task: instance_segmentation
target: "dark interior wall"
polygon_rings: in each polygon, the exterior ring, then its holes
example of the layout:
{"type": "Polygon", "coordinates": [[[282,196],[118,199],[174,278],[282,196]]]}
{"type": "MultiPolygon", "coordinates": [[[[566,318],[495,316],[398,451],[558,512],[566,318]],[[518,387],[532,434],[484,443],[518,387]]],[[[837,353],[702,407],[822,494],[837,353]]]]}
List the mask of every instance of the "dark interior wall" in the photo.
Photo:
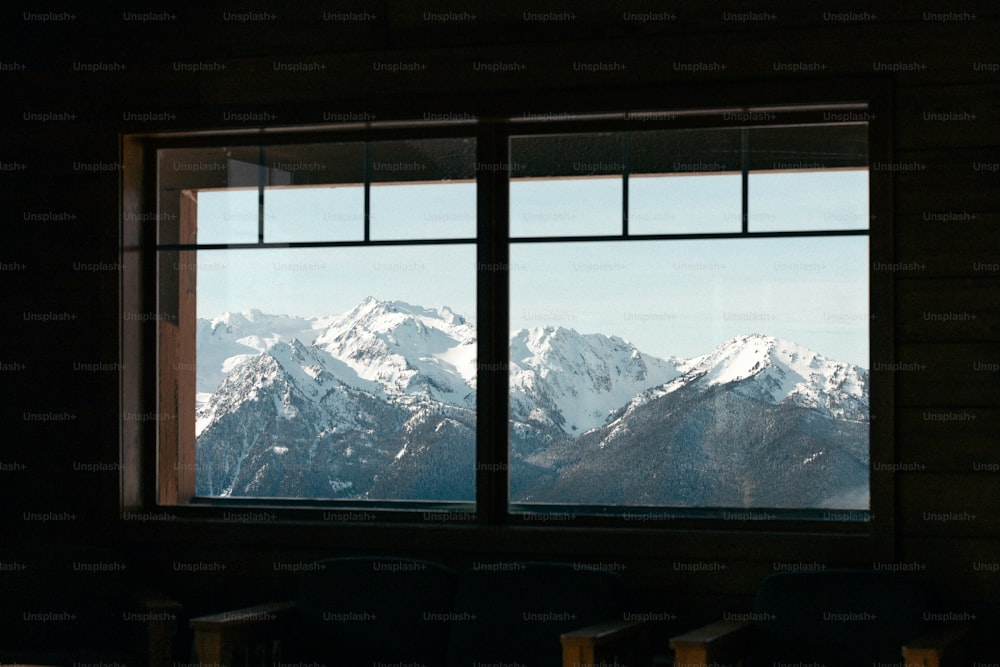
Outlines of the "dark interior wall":
{"type": "Polygon", "coordinates": [[[669,610],[684,624],[745,604],[760,577],[773,569],[772,560],[732,540],[724,551],[699,551],[697,537],[672,534],[631,546],[610,531],[583,535],[561,547],[526,530],[489,529],[471,539],[456,528],[415,531],[407,528],[330,532],[236,526],[229,533],[214,526],[130,525],[119,520],[119,133],[202,127],[246,127],[238,114],[267,114],[272,124],[319,123],[341,114],[377,115],[388,109],[411,118],[492,108],[532,113],[542,96],[635,96],[694,85],[758,82],[791,88],[847,78],[884,80],[892,96],[893,215],[872,224],[891,226],[894,262],[876,269],[892,274],[892,303],[872,323],[892,322],[894,401],[894,443],[897,468],[872,473],[895,477],[895,559],[938,586],[952,611],[978,615],[981,629],[1000,626],[992,601],[1000,597],[1000,494],[996,446],[1000,425],[1000,284],[997,265],[1000,260],[1000,11],[985,1],[948,13],[932,2],[903,7],[874,2],[824,8],[774,1],[747,14],[743,3],[586,3],[507,7],[476,2],[435,4],[385,1],[335,9],[323,3],[218,3],[141,15],[117,9],[52,11],[28,5],[4,7],[0,16],[0,81],[5,101],[0,154],[2,305],[0,495],[4,541],[49,544],[112,543],[142,562],[139,573],[200,610],[256,599],[258,585],[268,594],[286,593],[295,577],[274,567],[328,554],[378,549],[462,563],[498,556],[599,560],[618,564],[650,609],[669,610]],[[509,70],[490,72],[482,65],[498,63],[509,70]],[[386,71],[400,62],[414,71],[386,71]],[[676,564],[706,563],[701,571],[676,564]]]}

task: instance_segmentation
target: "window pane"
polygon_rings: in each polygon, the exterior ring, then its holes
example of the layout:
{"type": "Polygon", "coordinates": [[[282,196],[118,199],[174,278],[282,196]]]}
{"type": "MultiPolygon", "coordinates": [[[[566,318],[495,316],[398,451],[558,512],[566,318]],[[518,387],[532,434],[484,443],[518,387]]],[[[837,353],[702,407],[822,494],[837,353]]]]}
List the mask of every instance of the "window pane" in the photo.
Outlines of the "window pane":
{"type": "Polygon", "coordinates": [[[454,182],[441,181],[432,183],[372,185],[370,197],[371,215],[371,240],[453,238],[474,239],[477,234],[476,211],[476,186],[474,182],[454,182]]]}
{"type": "Polygon", "coordinates": [[[373,142],[370,146],[370,231],[372,240],[451,238],[476,238],[475,141],[470,138],[441,138],[437,139],[373,142]]]}
{"type": "Polygon", "coordinates": [[[703,174],[678,174],[667,176],[632,176],[629,180],[629,233],[635,235],[647,234],[686,233],[739,232],[742,226],[741,198],[742,186],[742,175],[725,173],[709,175],[703,174]]]}
{"type": "Polygon", "coordinates": [[[753,232],[771,231],[826,230],[844,229],[848,230],[869,229],[868,170],[838,170],[834,171],[798,171],[750,172],[748,180],[748,210],[749,230],[753,232]]]}
{"type": "MultiPolygon", "coordinates": [[[[258,213],[259,149],[255,147],[215,147],[207,148],[164,149],[158,151],[158,221],[158,242],[163,244],[176,243],[235,243],[256,242],[258,235],[258,213]],[[233,194],[216,198],[207,203],[214,208],[214,212],[198,224],[196,237],[180,239],[179,215],[183,193],[199,190],[206,195],[210,190],[231,188],[233,194]]],[[[199,206],[206,202],[199,197],[199,206]]]]}
{"type": "Polygon", "coordinates": [[[265,193],[265,242],[360,241],[364,239],[364,185],[334,187],[320,186],[304,188],[266,188],[265,193]]]}
{"type": "Polygon", "coordinates": [[[263,154],[269,182],[264,194],[264,242],[310,242],[364,240],[364,172],[365,145],[359,142],[345,143],[281,145],[264,147],[263,154]]]}
{"type": "Polygon", "coordinates": [[[624,135],[619,133],[576,134],[511,137],[510,142],[510,232],[512,237],[537,237],[557,235],[617,235],[622,233],[623,201],[622,176],[625,172],[624,155],[624,135]]]}
{"type": "Polygon", "coordinates": [[[865,122],[822,125],[759,127],[746,128],[748,148],[748,169],[752,171],[759,170],[791,170],[816,169],[868,168],[868,126],[865,122]]]}
{"type": "Polygon", "coordinates": [[[472,501],[475,497],[476,327],[469,317],[475,314],[475,246],[433,246],[214,250],[198,252],[197,341],[196,493],[201,496],[472,501]]]}
{"type": "Polygon", "coordinates": [[[519,179],[510,181],[510,225],[512,237],[574,236],[599,235],[617,235],[622,233],[622,178],[591,177],[574,179],[519,179]]]}
{"type": "Polygon", "coordinates": [[[740,128],[702,129],[636,131],[628,133],[630,163],[629,170],[632,175],[643,174],[707,173],[738,172],[742,169],[742,132],[740,128]]]}
{"type": "Polygon", "coordinates": [[[669,130],[629,132],[629,233],[637,234],[739,232],[742,226],[741,133],[739,129],[721,129],[669,130]]]}
{"type": "Polygon", "coordinates": [[[869,508],[868,289],[868,237],[797,238],[514,244],[511,249],[510,448],[512,502],[624,506],[820,508],[865,509],[869,508]]]}
{"type": "Polygon", "coordinates": [[[203,191],[197,194],[198,218],[196,241],[201,244],[218,243],[255,243],[258,239],[259,194],[257,189],[235,188],[229,189],[203,191]]]}
{"type": "Polygon", "coordinates": [[[839,229],[856,230],[869,228],[867,123],[789,127],[748,128],[748,227],[750,231],[785,231],[804,230],[821,231],[839,229]]]}

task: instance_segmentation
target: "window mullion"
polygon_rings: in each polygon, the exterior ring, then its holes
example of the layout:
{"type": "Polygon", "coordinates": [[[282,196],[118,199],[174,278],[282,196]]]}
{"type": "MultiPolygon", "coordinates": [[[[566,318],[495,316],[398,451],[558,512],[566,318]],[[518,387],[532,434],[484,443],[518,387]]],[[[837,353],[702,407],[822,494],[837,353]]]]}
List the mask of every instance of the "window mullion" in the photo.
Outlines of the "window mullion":
{"type": "Polygon", "coordinates": [[[630,165],[631,156],[630,153],[630,133],[625,131],[623,143],[623,159],[622,176],[623,180],[622,203],[622,236],[629,237],[629,187],[630,165]]]}
{"type": "Polygon", "coordinates": [[[506,521],[509,498],[508,385],[509,342],[509,234],[508,173],[501,166],[509,164],[507,134],[495,126],[486,126],[480,130],[477,140],[477,343],[478,368],[477,377],[476,481],[477,513],[480,523],[498,524],[506,521]]]}
{"type": "Polygon", "coordinates": [[[258,166],[258,244],[264,244],[265,207],[265,188],[268,175],[268,170],[265,159],[265,146],[262,142],[259,147],[258,166]]]}
{"type": "Polygon", "coordinates": [[[363,239],[366,243],[370,241],[370,193],[371,171],[370,148],[370,142],[365,142],[364,147],[364,173],[363,196],[363,239]]]}
{"type": "Polygon", "coordinates": [[[749,191],[749,165],[750,161],[749,148],[749,129],[744,126],[741,130],[741,176],[742,180],[741,187],[741,232],[748,235],[749,229],[748,209],[749,191]]]}

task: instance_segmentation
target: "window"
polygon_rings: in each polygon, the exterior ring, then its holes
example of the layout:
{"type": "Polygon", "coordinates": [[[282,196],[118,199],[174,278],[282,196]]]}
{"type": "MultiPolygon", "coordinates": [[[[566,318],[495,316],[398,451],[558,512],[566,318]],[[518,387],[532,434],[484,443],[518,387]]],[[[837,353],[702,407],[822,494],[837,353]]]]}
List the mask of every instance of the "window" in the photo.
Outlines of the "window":
{"type": "Polygon", "coordinates": [[[275,498],[395,501],[471,501],[475,499],[476,387],[476,326],[461,313],[475,313],[476,255],[475,141],[467,136],[397,140],[267,145],[228,149],[165,148],[158,151],[161,231],[158,247],[161,312],[170,314],[161,327],[161,344],[171,345],[160,358],[161,395],[184,393],[175,422],[164,423],[160,439],[178,439],[193,471],[193,496],[205,498],[275,498]],[[175,330],[183,339],[178,348],[172,339],[175,330]],[[257,165],[241,159],[259,155],[257,165]]]}
{"type": "Polygon", "coordinates": [[[531,120],[236,135],[225,144],[211,135],[160,136],[144,145],[156,158],[155,248],[155,286],[158,503],[166,504],[266,503],[401,509],[439,508],[494,520],[559,514],[622,517],[637,511],[717,519],[735,511],[757,511],[759,518],[867,521],[870,508],[870,144],[864,104],[850,104],[831,122],[830,106],[649,115],[650,120],[619,114],[554,122],[531,120]]]}
{"type": "Polygon", "coordinates": [[[573,506],[607,512],[608,507],[732,508],[865,511],[869,509],[868,155],[865,123],[624,131],[616,134],[516,135],[510,139],[511,161],[520,170],[511,183],[511,499],[516,507],[573,506]]]}

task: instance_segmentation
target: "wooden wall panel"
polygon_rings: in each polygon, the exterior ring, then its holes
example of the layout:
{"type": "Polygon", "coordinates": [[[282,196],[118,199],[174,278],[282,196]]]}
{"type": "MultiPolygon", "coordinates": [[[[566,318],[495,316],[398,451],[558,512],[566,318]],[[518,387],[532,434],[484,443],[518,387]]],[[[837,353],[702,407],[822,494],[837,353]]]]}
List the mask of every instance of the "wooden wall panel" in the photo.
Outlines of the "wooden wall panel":
{"type": "MultiPolygon", "coordinates": [[[[897,310],[896,327],[897,337],[900,342],[983,342],[995,340],[1000,336],[1000,302],[994,298],[1000,288],[1000,281],[995,271],[983,272],[983,276],[993,274],[993,277],[976,279],[898,280],[896,302],[897,310]]],[[[973,370],[991,370],[989,358],[971,364],[973,370]]],[[[1000,260],[994,260],[978,266],[996,266],[1000,272],[1000,260]]]]}
{"type": "Polygon", "coordinates": [[[898,129],[896,140],[897,149],[904,151],[940,148],[953,149],[1000,145],[1000,82],[993,81],[960,85],[909,86],[900,88],[895,100],[895,116],[898,129]]]}
{"type": "Polygon", "coordinates": [[[990,361],[996,356],[997,345],[993,342],[941,344],[925,343],[900,343],[896,358],[897,370],[895,386],[897,407],[924,408],[934,410],[996,406],[1000,382],[998,376],[977,370],[977,364],[990,361]]]}
{"type": "Polygon", "coordinates": [[[969,410],[977,419],[959,419],[944,421],[943,416],[947,412],[936,407],[899,408],[896,415],[897,433],[896,448],[898,462],[916,470],[929,472],[994,473],[1000,470],[1000,440],[996,437],[1000,430],[1000,407],[979,407],[969,410]]]}
{"type": "Polygon", "coordinates": [[[919,216],[910,216],[897,218],[896,233],[897,252],[894,262],[900,265],[899,275],[905,277],[930,278],[994,278],[998,277],[997,266],[1000,261],[1000,213],[981,213],[959,210],[952,211],[942,208],[926,211],[919,216]]]}
{"type": "Polygon", "coordinates": [[[900,512],[900,528],[907,537],[932,536],[943,538],[952,536],[968,538],[1000,538],[1000,514],[995,509],[1000,506],[1000,487],[996,474],[947,474],[901,473],[897,478],[900,506],[906,509],[900,512]],[[962,494],[954,493],[956,488],[964,489],[962,494]]]}

